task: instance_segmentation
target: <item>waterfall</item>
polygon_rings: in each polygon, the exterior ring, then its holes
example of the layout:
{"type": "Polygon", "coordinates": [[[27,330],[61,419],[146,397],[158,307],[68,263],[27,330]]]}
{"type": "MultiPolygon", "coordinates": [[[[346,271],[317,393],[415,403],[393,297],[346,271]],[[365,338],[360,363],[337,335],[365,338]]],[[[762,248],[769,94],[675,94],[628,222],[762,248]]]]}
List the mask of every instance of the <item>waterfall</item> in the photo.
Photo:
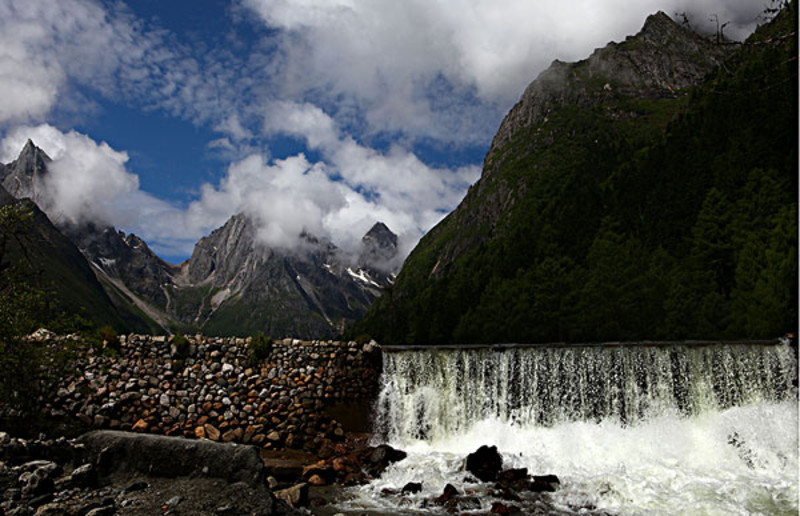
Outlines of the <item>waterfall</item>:
{"type": "Polygon", "coordinates": [[[613,421],[621,425],[628,425],[666,414],[692,416],[708,411],[761,402],[778,402],[796,394],[792,384],[797,374],[797,363],[794,351],[788,345],[715,344],[672,344],[668,345],[645,345],[528,347],[409,350],[385,353],[381,392],[376,407],[376,432],[388,441],[435,440],[463,432],[477,422],[491,419],[515,426],[550,426],[571,421],[613,421]]]}
{"type": "Polygon", "coordinates": [[[368,485],[354,489],[340,508],[345,514],[402,514],[443,513],[444,509],[432,502],[447,484],[477,496],[474,508],[461,507],[466,512],[487,514],[499,495],[490,483],[477,482],[464,472],[464,458],[482,445],[496,445],[506,468],[527,468],[533,474],[557,474],[562,487],[545,497],[523,493],[515,504],[523,513],[655,515],[798,514],[798,437],[797,356],[793,347],[775,342],[767,343],[687,343],[566,346],[502,346],[459,348],[384,349],[382,388],[374,409],[375,439],[407,451],[409,457],[393,465],[368,485]],[[392,496],[408,482],[422,482],[423,491],[414,495],[392,496]]]}

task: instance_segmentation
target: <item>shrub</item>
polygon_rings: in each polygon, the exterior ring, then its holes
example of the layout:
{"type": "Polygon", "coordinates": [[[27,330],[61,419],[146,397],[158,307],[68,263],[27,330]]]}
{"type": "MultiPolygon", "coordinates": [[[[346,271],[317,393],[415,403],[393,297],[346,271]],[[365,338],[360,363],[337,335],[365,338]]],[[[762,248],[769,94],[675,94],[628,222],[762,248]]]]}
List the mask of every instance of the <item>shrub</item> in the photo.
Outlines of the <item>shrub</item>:
{"type": "Polygon", "coordinates": [[[97,329],[95,332],[97,339],[100,343],[105,353],[113,355],[117,354],[121,351],[121,347],[118,333],[110,326],[106,325],[97,329]]]}
{"type": "Polygon", "coordinates": [[[366,344],[373,340],[371,336],[369,334],[363,333],[358,335],[353,339],[357,344],[361,345],[366,344]]]}
{"type": "Polygon", "coordinates": [[[252,337],[248,345],[248,361],[251,365],[255,365],[263,361],[268,357],[272,350],[272,339],[260,333],[252,337]]]}
{"type": "Polygon", "coordinates": [[[174,336],[172,340],[171,351],[172,356],[179,360],[185,360],[189,355],[191,346],[188,338],[183,335],[179,333],[174,336]]]}

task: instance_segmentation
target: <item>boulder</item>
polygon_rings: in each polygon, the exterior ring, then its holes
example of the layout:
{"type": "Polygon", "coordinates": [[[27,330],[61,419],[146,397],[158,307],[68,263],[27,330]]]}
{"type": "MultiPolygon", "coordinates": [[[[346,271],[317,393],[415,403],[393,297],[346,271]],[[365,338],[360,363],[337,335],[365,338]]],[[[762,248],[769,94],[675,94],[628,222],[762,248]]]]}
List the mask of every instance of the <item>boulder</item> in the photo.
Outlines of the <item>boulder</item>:
{"type": "Polygon", "coordinates": [[[262,486],[264,466],[255,447],[239,445],[218,443],[206,440],[191,440],[175,437],[137,434],[118,431],[105,430],[91,432],[80,437],[79,442],[85,445],[87,458],[96,458],[98,476],[105,477],[118,473],[142,473],[150,476],[171,478],[188,476],[199,477],[220,478],[230,483],[243,482],[251,486],[262,486]]]}
{"type": "Polygon", "coordinates": [[[533,476],[533,481],[529,483],[527,487],[529,491],[536,492],[554,492],[560,486],[560,481],[556,475],[544,475],[542,476],[533,476]]]}
{"type": "Polygon", "coordinates": [[[275,491],[274,494],[276,498],[285,502],[291,507],[296,508],[308,506],[308,483],[301,483],[282,490],[275,491]]]}
{"type": "Polygon", "coordinates": [[[444,504],[459,494],[458,490],[451,484],[447,484],[444,489],[442,494],[434,500],[438,504],[444,504]]]}
{"type": "Polygon", "coordinates": [[[412,493],[410,494],[421,492],[422,490],[422,483],[409,482],[401,489],[401,494],[412,493]]]}
{"type": "Polygon", "coordinates": [[[407,455],[404,451],[395,449],[388,445],[384,444],[374,448],[369,457],[368,471],[374,476],[378,476],[392,463],[405,459],[407,455]]]}
{"type": "Polygon", "coordinates": [[[95,468],[90,462],[74,469],[69,478],[73,485],[79,487],[92,487],[96,485],[97,479],[95,468]]]}
{"type": "Polygon", "coordinates": [[[466,461],[466,470],[473,474],[478,479],[485,482],[496,480],[499,472],[502,468],[502,458],[498,452],[496,446],[490,447],[483,445],[475,452],[468,455],[466,461]]]}

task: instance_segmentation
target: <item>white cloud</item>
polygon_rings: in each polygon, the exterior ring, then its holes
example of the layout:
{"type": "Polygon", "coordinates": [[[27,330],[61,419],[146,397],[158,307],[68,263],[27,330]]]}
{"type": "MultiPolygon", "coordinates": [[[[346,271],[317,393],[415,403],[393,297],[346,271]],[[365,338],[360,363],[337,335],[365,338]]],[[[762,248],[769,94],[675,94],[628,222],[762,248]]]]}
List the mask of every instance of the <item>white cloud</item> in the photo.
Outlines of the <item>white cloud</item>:
{"type": "MultiPolygon", "coordinates": [[[[263,80],[258,69],[243,71],[239,62],[227,67],[230,56],[223,50],[215,49],[196,56],[195,49],[177,41],[173,35],[138,18],[122,3],[102,3],[96,0],[4,0],[0,5],[0,94],[0,129],[23,123],[46,122],[54,110],[82,109],[85,105],[84,91],[117,103],[148,109],[161,109],[170,115],[213,126],[216,130],[237,139],[249,137],[249,132],[240,117],[246,113],[241,96],[255,80],[263,80]]],[[[67,113],[73,117],[83,113],[67,113]]]]}
{"type": "Polygon", "coordinates": [[[305,138],[309,147],[314,148],[329,148],[337,143],[339,136],[339,131],[335,122],[319,107],[310,103],[297,103],[286,101],[277,101],[268,104],[265,110],[264,119],[264,129],[267,134],[285,134],[305,138]]]}
{"type": "Polygon", "coordinates": [[[403,241],[412,245],[429,229],[458,204],[470,184],[477,180],[480,174],[479,166],[467,166],[454,169],[430,167],[418,159],[416,155],[398,146],[391,146],[388,152],[382,153],[358,143],[351,137],[342,133],[335,121],[319,108],[308,103],[281,102],[268,108],[267,128],[304,138],[308,148],[321,151],[330,191],[344,194],[344,203],[337,204],[337,210],[323,209],[323,229],[326,236],[332,236],[338,244],[352,249],[376,220],[383,220],[392,230],[401,234],[403,241]]]}
{"type": "Polygon", "coordinates": [[[673,16],[677,11],[690,13],[698,26],[708,26],[708,16],[714,12],[723,21],[731,21],[725,34],[742,38],[752,30],[763,5],[745,0],[644,0],[633,2],[629,0],[579,0],[567,3],[521,0],[405,0],[241,0],[259,15],[268,26],[282,30],[284,92],[295,99],[310,91],[327,94],[334,105],[344,96],[355,98],[372,132],[403,132],[418,136],[472,143],[490,138],[502,113],[517,99],[527,84],[555,59],[571,61],[586,57],[594,49],[639,31],[647,15],[662,10],[673,16]],[[458,107],[458,116],[450,116],[453,108],[458,107]]]}
{"type": "Polygon", "coordinates": [[[138,218],[139,207],[125,202],[128,197],[139,190],[138,177],[125,170],[128,154],[116,151],[105,143],[98,144],[85,135],[72,131],[64,133],[49,125],[42,125],[35,127],[18,127],[2,141],[2,157],[4,162],[13,161],[29,137],[53,159],[44,183],[45,198],[40,201],[44,210],[56,221],[65,220],[75,223],[91,220],[119,226],[126,226],[138,218]]]}
{"type": "Polygon", "coordinates": [[[49,125],[16,128],[0,144],[0,162],[13,162],[29,137],[53,159],[45,186],[47,198],[42,207],[54,220],[91,221],[112,225],[143,237],[156,251],[170,256],[190,254],[195,243],[236,213],[245,212],[255,221],[259,241],[268,247],[289,250],[302,246],[301,233],[307,233],[329,239],[348,252],[356,252],[361,238],[375,222],[382,221],[400,236],[402,259],[425,232],[456,206],[466,189],[479,175],[479,167],[465,167],[454,170],[430,168],[410,153],[397,147],[384,154],[360,145],[348,137],[337,136],[336,124],[319,109],[307,104],[279,106],[286,119],[314,119],[295,135],[323,142],[323,160],[311,162],[302,154],[279,160],[270,160],[262,154],[253,154],[230,165],[224,177],[216,186],[207,183],[201,186],[199,196],[182,209],[139,189],[138,177],[126,169],[127,155],[76,131],[63,132],[49,125]]]}
{"type": "Polygon", "coordinates": [[[13,160],[29,136],[56,159],[52,184],[54,205],[64,217],[99,219],[141,235],[159,252],[188,255],[197,239],[225,222],[229,216],[244,209],[259,221],[259,237],[270,246],[293,246],[302,230],[329,238],[345,248],[353,248],[375,220],[382,220],[399,235],[406,250],[460,201],[468,186],[479,177],[479,167],[439,168],[425,164],[411,150],[420,139],[434,146],[487,145],[502,116],[530,81],[554,59],[575,60],[586,57],[594,49],[638,31],[647,15],[658,10],[687,13],[707,27],[710,13],[730,23],[725,34],[741,38],[751,31],[762,5],[746,0],[658,0],[555,3],[530,0],[403,0],[237,0],[273,29],[244,56],[215,45],[201,51],[177,41],[176,36],[134,17],[122,4],[83,0],[4,0],[0,6],[0,130],[5,129],[3,161],[13,160]],[[71,105],[85,105],[84,94],[188,119],[220,134],[207,145],[210,151],[234,160],[218,183],[201,185],[198,196],[181,208],[140,190],[137,176],[126,169],[127,155],[75,131],[62,132],[48,125],[11,129],[17,125],[47,121],[53,111],[71,105]],[[303,139],[314,161],[302,153],[280,160],[270,158],[264,138],[288,136],[303,139]],[[378,134],[393,142],[386,151],[377,151],[364,142],[378,134]]]}

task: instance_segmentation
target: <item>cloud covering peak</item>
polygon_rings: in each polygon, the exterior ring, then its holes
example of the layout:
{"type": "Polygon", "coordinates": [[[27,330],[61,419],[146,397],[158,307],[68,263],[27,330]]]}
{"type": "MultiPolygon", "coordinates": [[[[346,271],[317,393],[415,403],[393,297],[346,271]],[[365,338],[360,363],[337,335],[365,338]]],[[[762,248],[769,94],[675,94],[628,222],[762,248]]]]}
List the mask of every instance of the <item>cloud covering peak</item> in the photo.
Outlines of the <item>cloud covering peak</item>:
{"type": "Polygon", "coordinates": [[[201,0],[192,14],[173,4],[109,2],[93,0],[5,0],[0,3],[0,127],[3,162],[12,161],[29,137],[54,159],[48,186],[51,215],[76,221],[95,220],[138,233],[160,253],[174,258],[188,255],[197,239],[223,224],[231,215],[244,211],[258,221],[258,237],[267,245],[291,249],[302,231],[328,238],[344,248],[354,248],[373,223],[380,219],[400,236],[401,255],[457,204],[480,173],[480,162],[502,118],[531,80],[555,58],[568,61],[587,57],[593,49],[639,31],[647,15],[661,9],[669,14],[685,12],[698,28],[708,27],[711,14],[726,24],[726,36],[742,39],[753,29],[764,6],[747,0],[577,0],[569,4],[526,0],[404,0],[234,0],[223,3],[201,0]],[[78,130],[80,120],[97,118],[117,108],[155,115],[156,123],[176,118],[206,137],[202,151],[216,158],[213,172],[187,170],[189,188],[177,197],[166,179],[176,173],[165,166],[158,178],[147,183],[155,190],[144,191],[132,164],[137,156],[135,131],[111,139],[104,126],[78,130]],[[172,9],[178,24],[206,16],[205,30],[192,25],[176,31],[158,11],[172,9]]]}

